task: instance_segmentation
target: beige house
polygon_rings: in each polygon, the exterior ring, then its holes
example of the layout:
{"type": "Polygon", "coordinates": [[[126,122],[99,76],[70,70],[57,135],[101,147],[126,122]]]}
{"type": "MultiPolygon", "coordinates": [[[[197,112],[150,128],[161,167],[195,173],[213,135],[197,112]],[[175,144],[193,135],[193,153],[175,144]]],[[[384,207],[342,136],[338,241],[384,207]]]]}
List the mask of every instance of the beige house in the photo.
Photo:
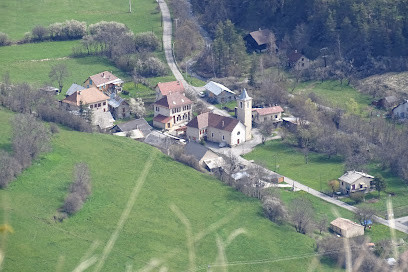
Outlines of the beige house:
{"type": "Polygon", "coordinates": [[[365,191],[370,188],[371,184],[372,180],[373,182],[374,177],[365,173],[356,171],[349,171],[342,175],[339,179],[340,187],[340,191],[345,194],[348,194],[359,191],[365,191]]]}
{"type": "Polygon", "coordinates": [[[207,112],[199,115],[190,121],[187,125],[187,129],[186,133],[189,140],[198,142],[202,139],[210,141],[219,143],[223,142],[231,146],[234,146],[239,144],[245,142],[245,126],[237,119],[230,117],[222,116],[211,112],[207,112]]]}
{"type": "Polygon", "coordinates": [[[82,110],[86,110],[89,109],[95,111],[108,112],[108,101],[109,97],[94,87],[78,91],[67,97],[61,101],[61,105],[65,107],[68,111],[80,111],[82,106],[82,110]]]}
{"type": "Polygon", "coordinates": [[[90,76],[84,83],[84,87],[87,88],[94,87],[100,90],[100,91],[112,93],[113,92],[121,92],[122,88],[123,80],[122,80],[111,73],[112,72],[105,71],[98,74],[90,76]]]}
{"type": "Polygon", "coordinates": [[[155,88],[156,94],[156,101],[162,98],[163,97],[168,95],[172,93],[184,93],[185,91],[183,84],[179,81],[171,81],[173,82],[158,83],[155,88]]]}
{"type": "Polygon", "coordinates": [[[342,236],[346,238],[349,238],[364,235],[364,226],[361,225],[344,218],[337,218],[330,223],[330,229],[342,236]]]}
{"type": "Polygon", "coordinates": [[[288,60],[288,67],[289,67],[295,70],[301,70],[309,68],[311,65],[311,61],[303,55],[296,50],[288,52],[287,56],[288,60]]]}
{"type": "Polygon", "coordinates": [[[170,129],[175,125],[190,121],[192,117],[192,106],[193,102],[184,95],[184,94],[176,92],[177,93],[171,93],[165,96],[164,96],[153,104],[154,111],[153,126],[163,129],[170,129]]]}
{"type": "Polygon", "coordinates": [[[235,100],[235,92],[232,91],[223,85],[212,81],[211,81],[205,85],[206,92],[209,100],[212,100],[213,102],[220,103],[226,103],[235,100]]]}
{"type": "Polygon", "coordinates": [[[281,116],[284,111],[280,106],[272,106],[274,107],[260,108],[253,108],[252,111],[252,121],[256,124],[262,124],[262,123],[270,121],[274,123],[282,122],[282,118],[281,116]]]}

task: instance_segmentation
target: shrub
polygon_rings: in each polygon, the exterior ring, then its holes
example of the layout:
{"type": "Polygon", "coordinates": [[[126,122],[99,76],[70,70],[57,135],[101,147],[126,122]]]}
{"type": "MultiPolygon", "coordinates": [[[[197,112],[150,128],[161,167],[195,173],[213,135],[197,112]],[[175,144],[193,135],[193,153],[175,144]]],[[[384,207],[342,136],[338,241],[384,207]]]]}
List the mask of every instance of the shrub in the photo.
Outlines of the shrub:
{"type": "Polygon", "coordinates": [[[20,173],[21,173],[21,166],[16,159],[11,156],[7,153],[3,151],[0,151],[0,188],[6,188],[11,181],[20,173]]]}
{"type": "Polygon", "coordinates": [[[6,33],[0,32],[0,46],[6,46],[11,44],[11,42],[7,34],[6,33]]]}
{"type": "Polygon", "coordinates": [[[80,22],[76,20],[68,20],[62,23],[55,23],[48,26],[48,28],[49,34],[51,39],[56,40],[62,40],[79,39],[86,35],[86,23],[84,22],[80,22]]]}
{"type": "Polygon", "coordinates": [[[50,126],[50,130],[52,134],[55,134],[59,132],[59,128],[58,127],[55,123],[51,123],[50,126]]]}
{"type": "Polygon", "coordinates": [[[156,35],[152,32],[142,32],[144,33],[140,33],[135,36],[135,45],[137,50],[139,51],[143,50],[154,51],[159,47],[159,41],[156,35]]]}
{"type": "Polygon", "coordinates": [[[65,201],[63,208],[63,212],[64,210],[67,214],[71,215],[75,213],[79,210],[80,210],[83,204],[83,202],[81,198],[78,194],[69,194],[65,201]]]}
{"type": "Polygon", "coordinates": [[[36,25],[32,30],[32,36],[35,41],[42,41],[47,38],[48,33],[48,29],[45,27],[40,25],[36,25]]]}
{"type": "Polygon", "coordinates": [[[279,198],[275,196],[265,196],[262,202],[262,205],[265,216],[269,219],[274,222],[282,222],[287,216],[287,209],[279,198]]]}
{"type": "Polygon", "coordinates": [[[162,76],[166,74],[166,70],[165,66],[158,58],[154,57],[149,57],[148,59],[144,60],[144,61],[140,59],[136,62],[134,70],[134,74],[138,74],[145,77],[153,77],[162,76]]]}
{"type": "Polygon", "coordinates": [[[350,194],[350,198],[357,204],[363,202],[365,196],[364,192],[355,192],[350,194]]]}

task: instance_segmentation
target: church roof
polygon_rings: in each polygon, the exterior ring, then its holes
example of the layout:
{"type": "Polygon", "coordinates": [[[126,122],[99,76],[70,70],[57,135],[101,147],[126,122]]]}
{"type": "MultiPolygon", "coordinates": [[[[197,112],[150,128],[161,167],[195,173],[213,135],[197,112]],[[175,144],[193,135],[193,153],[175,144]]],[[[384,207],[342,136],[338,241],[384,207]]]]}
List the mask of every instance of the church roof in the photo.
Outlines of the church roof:
{"type": "Polygon", "coordinates": [[[248,94],[245,88],[244,88],[239,97],[238,96],[238,100],[247,100],[252,98],[248,95],[248,94]]]}

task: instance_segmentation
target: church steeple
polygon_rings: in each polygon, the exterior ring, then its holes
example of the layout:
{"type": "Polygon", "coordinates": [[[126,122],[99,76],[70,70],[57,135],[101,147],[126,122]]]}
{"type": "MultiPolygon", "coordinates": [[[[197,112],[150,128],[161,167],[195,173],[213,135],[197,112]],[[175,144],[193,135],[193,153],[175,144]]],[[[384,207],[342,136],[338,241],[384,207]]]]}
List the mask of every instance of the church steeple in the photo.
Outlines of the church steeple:
{"type": "Polygon", "coordinates": [[[251,131],[252,129],[252,99],[248,94],[246,90],[247,89],[243,89],[240,95],[237,99],[237,119],[239,120],[245,125],[246,129],[246,141],[250,140],[252,137],[251,131]]]}

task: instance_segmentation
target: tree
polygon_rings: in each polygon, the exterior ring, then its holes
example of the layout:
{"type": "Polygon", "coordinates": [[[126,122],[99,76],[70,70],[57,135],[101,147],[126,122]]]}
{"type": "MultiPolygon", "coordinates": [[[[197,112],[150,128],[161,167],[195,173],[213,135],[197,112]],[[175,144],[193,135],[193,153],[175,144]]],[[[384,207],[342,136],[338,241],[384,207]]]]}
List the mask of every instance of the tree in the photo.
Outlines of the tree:
{"type": "Polygon", "coordinates": [[[332,180],[330,181],[329,182],[329,186],[331,189],[334,196],[334,193],[338,191],[340,188],[340,184],[338,180],[332,180]]]}
{"type": "Polygon", "coordinates": [[[379,198],[380,196],[381,191],[385,191],[387,187],[387,184],[385,180],[382,176],[381,174],[377,174],[373,181],[375,185],[375,187],[379,194],[379,198]]]}
{"type": "Polygon", "coordinates": [[[57,64],[52,66],[49,75],[50,80],[54,81],[58,81],[57,82],[59,86],[59,92],[61,93],[62,91],[64,79],[68,77],[70,74],[65,64],[61,63],[62,64],[57,64]]]}
{"type": "Polygon", "coordinates": [[[266,217],[272,221],[277,223],[281,222],[287,217],[287,213],[288,213],[286,208],[282,201],[277,197],[275,196],[267,196],[263,198],[262,203],[263,210],[266,217]]]}
{"type": "Polygon", "coordinates": [[[323,233],[321,232],[327,230],[328,223],[328,219],[327,216],[325,216],[322,218],[318,221],[317,220],[316,226],[319,231],[320,234],[323,233]]]}
{"type": "Polygon", "coordinates": [[[291,202],[290,209],[290,216],[291,220],[295,227],[296,231],[300,233],[305,234],[309,231],[312,225],[315,214],[313,207],[310,201],[304,198],[296,198],[291,202]]]}
{"type": "Polygon", "coordinates": [[[261,133],[262,137],[262,143],[264,144],[266,140],[266,138],[270,136],[271,135],[273,130],[275,127],[274,123],[271,121],[267,121],[260,125],[259,132],[261,133]]]}
{"type": "Polygon", "coordinates": [[[143,100],[140,98],[130,98],[129,104],[131,113],[134,114],[136,118],[142,118],[146,113],[146,109],[145,109],[143,100]]]}
{"type": "Polygon", "coordinates": [[[85,201],[88,196],[90,195],[91,191],[91,179],[88,166],[86,163],[79,163],[75,165],[74,172],[74,181],[70,188],[70,193],[79,195],[82,201],[85,201]]]}
{"type": "Polygon", "coordinates": [[[364,226],[364,230],[368,226],[370,221],[372,222],[375,215],[375,211],[373,208],[366,206],[362,206],[358,208],[357,209],[355,213],[355,218],[360,224],[364,226]]]}
{"type": "Polygon", "coordinates": [[[34,39],[34,40],[39,41],[43,41],[47,35],[48,33],[48,29],[45,27],[40,25],[36,25],[32,30],[32,35],[34,39]]]}
{"type": "Polygon", "coordinates": [[[21,172],[21,166],[17,161],[16,159],[11,156],[6,152],[0,150],[0,188],[6,188],[9,183],[21,172]]]}

